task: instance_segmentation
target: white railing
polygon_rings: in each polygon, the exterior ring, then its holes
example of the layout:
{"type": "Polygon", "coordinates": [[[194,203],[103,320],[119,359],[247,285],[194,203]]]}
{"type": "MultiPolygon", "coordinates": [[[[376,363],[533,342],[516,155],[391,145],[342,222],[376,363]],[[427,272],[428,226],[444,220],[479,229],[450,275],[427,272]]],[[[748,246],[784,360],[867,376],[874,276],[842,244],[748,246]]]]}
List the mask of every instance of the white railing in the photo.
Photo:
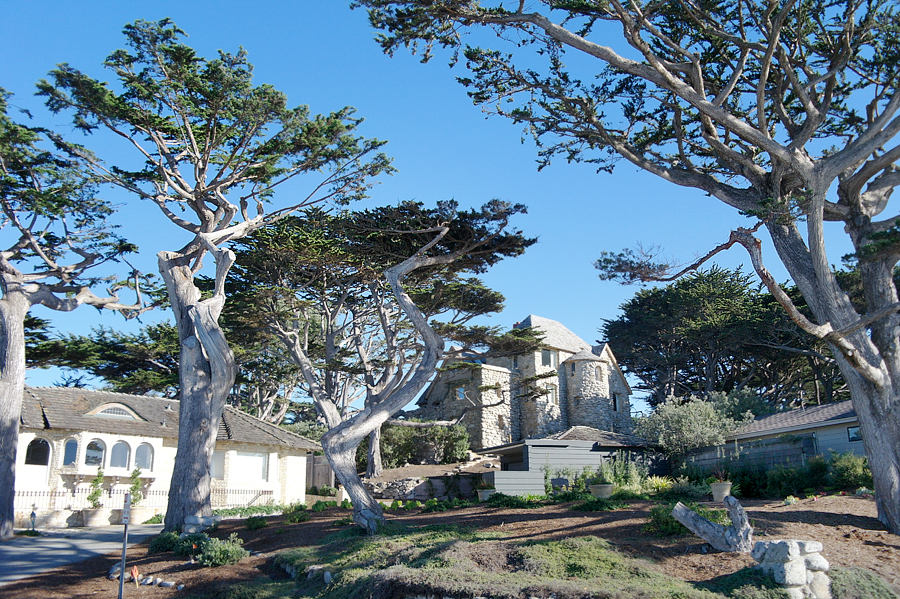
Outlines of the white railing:
{"type": "MultiPolygon", "coordinates": [[[[59,509],[80,510],[90,507],[87,497],[90,492],[89,487],[73,490],[33,491],[19,491],[15,493],[14,506],[15,510],[50,510],[59,509]]],[[[211,501],[213,509],[217,509],[269,504],[273,498],[273,490],[252,490],[223,488],[211,490],[211,501]]],[[[164,511],[168,503],[168,490],[150,490],[145,492],[139,505],[164,511]]],[[[123,508],[126,489],[105,489],[100,499],[102,506],[107,508],[118,509],[123,508]]]]}

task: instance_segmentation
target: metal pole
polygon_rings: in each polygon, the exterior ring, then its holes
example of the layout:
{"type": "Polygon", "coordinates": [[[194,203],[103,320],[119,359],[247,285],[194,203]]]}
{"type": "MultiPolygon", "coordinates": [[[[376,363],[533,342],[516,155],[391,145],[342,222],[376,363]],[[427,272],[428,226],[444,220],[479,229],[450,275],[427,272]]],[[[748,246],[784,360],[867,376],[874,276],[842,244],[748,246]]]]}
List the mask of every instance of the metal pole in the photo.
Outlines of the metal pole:
{"type": "Polygon", "coordinates": [[[122,520],[124,525],[123,544],[120,570],[118,599],[123,599],[123,594],[125,574],[126,558],[128,531],[130,517],[131,497],[130,493],[126,493],[125,496],[122,516],[122,520]]]}

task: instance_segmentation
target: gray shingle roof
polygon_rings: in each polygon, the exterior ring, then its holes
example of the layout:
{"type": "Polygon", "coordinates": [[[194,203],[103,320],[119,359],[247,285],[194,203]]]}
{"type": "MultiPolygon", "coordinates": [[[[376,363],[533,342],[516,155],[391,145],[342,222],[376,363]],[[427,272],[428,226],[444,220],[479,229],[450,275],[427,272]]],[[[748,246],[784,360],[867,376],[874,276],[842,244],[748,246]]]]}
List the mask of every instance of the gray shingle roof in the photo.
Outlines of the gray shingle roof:
{"type": "MultiPolygon", "coordinates": [[[[24,388],[21,424],[26,427],[41,429],[61,429],[153,437],[178,438],[179,404],[178,400],[66,387],[29,387],[24,388]],[[91,411],[106,404],[120,404],[126,406],[139,416],[140,420],[115,418],[87,415],[91,411]]],[[[322,449],[318,443],[237,410],[230,406],[226,406],[219,426],[217,440],[227,440],[268,445],[277,445],[312,451],[322,449]]]]}
{"type": "Polygon", "coordinates": [[[810,406],[779,413],[759,417],[733,434],[730,438],[743,438],[790,430],[801,430],[831,424],[837,424],[857,417],[850,400],[817,406],[810,406]]]}
{"type": "Polygon", "coordinates": [[[590,427],[582,426],[574,426],[563,432],[545,437],[547,439],[577,441],[588,441],[598,443],[602,446],[613,447],[648,447],[652,445],[649,441],[635,436],[605,431],[590,427]]]}
{"type": "Polygon", "coordinates": [[[543,344],[547,347],[564,350],[569,352],[576,353],[582,350],[591,350],[592,346],[583,340],[559,322],[554,320],[534,315],[529,315],[528,317],[516,325],[515,328],[523,328],[530,327],[544,334],[544,339],[543,344]]]}

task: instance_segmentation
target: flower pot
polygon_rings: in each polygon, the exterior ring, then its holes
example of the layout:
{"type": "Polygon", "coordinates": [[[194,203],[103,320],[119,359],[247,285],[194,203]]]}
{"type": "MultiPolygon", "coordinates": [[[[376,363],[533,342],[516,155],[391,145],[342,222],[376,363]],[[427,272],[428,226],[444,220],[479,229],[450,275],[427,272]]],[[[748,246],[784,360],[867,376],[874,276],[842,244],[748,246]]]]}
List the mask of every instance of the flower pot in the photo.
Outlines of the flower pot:
{"type": "Polygon", "coordinates": [[[732,487],[732,482],[717,482],[709,484],[713,495],[713,501],[718,502],[724,501],[724,498],[729,495],[732,487]]]}
{"type": "Polygon", "coordinates": [[[83,527],[91,527],[110,526],[110,521],[111,509],[107,508],[87,508],[82,510],[83,527]]]}
{"type": "Polygon", "coordinates": [[[477,489],[478,498],[479,502],[483,502],[488,500],[492,495],[496,493],[496,489],[477,489]]]}
{"type": "Polygon", "coordinates": [[[595,485],[590,485],[589,489],[592,496],[596,498],[607,498],[611,497],[614,491],[614,484],[593,484],[595,485]]]}

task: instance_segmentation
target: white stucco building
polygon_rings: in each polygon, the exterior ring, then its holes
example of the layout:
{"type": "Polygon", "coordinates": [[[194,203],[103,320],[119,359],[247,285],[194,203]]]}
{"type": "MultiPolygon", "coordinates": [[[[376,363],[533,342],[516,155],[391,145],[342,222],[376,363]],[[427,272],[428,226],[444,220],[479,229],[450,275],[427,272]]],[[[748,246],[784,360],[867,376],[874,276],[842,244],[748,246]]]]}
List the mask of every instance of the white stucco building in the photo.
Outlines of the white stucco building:
{"type": "MultiPolygon", "coordinates": [[[[120,509],[131,472],[139,466],[145,504],[163,511],[172,474],[177,445],[179,404],[178,400],[106,392],[75,388],[40,388],[26,387],[24,391],[16,465],[17,514],[35,509],[76,511],[86,506],[86,493],[99,468],[103,470],[104,506],[120,509]]],[[[269,501],[278,503],[305,502],[307,455],[320,448],[319,444],[227,406],[221,418],[210,475],[214,505],[230,505],[269,501]]]]}

